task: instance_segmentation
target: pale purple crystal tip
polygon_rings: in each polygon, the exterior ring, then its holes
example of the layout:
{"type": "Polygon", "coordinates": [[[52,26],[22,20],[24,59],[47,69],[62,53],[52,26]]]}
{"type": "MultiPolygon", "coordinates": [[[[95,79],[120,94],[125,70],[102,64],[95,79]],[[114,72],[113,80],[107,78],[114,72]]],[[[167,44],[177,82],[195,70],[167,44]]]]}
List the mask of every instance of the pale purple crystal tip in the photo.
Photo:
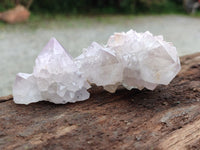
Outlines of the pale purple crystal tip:
{"type": "Polygon", "coordinates": [[[13,87],[13,94],[15,103],[23,104],[27,104],[43,100],[52,102],[58,104],[64,104],[68,102],[72,102],[81,101],[89,98],[89,94],[86,90],[90,87],[86,80],[79,71],[71,56],[68,54],[55,38],[52,38],[39,55],[36,59],[34,70],[32,74],[26,74],[20,73],[17,75],[15,83],[13,87]]]}

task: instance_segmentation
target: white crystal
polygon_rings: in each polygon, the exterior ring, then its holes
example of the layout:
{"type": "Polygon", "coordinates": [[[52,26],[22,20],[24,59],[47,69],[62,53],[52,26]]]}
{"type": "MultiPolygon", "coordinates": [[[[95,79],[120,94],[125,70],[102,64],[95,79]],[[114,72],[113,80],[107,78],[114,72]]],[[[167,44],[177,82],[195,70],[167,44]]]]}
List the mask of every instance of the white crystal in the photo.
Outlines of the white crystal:
{"type": "Polygon", "coordinates": [[[55,38],[52,38],[37,58],[34,69],[33,74],[24,74],[20,73],[17,75],[15,83],[13,89],[13,94],[15,103],[23,104],[27,104],[43,100],[52,102],[58,104],[63,104],[68,102],[72,102],[81,101],[89,98],[89,94],[86,90],[90,87],[79,71],[71,56],[65,52],[64,48],[61,46],[55,38]]]}
{"type": "Polygon", "coordinates": [[[83,53],[78,57],[75,60],[80,69],[81,73],[82,71],[84,76],[88,81],[89,83],[93,83],[97,85],[98,86],[104,86],[104,88],[110,92],[115,92],[115,91],[118,86],[117,82],[118,83],[122,83],[122,78],[123,70],[122,65],[117,59],[114,53],[108,48],[106,48],[102,46],[95,42],[94,42],[86,49],[84,49],[83,53]],[[107,88],[111,86],[113,88],[107,88]]]}
{"type": "Polygon", "coordinates": [[[133,88],[143,89],[145,87],[148,89],[153,90],[158,84],[162,84],[166,85],[170,83],[170,81],[174,78],[181,68],[179,58],[177,54],[176,48],[170,43],[164,41],[162,36],[154,36],[149,32],[142,33],[138,33],[132,30],[131,30],[126,33],[122,32],[123,33],[116,33],[110,37],[107,43],[107,47],[115,51],[115,53],[118,59],[122,64],[124,68],[123,69],[123,79],[122,84],[129,90],[133,88]]]}
{"type": "Polygon", "coordinates": [[[15,103],[22,104],[27,104],[37,102],[41,100],[42,100],[42,98],[39,90],[37,86],[35,77],[31,74],[22,73],[18,73],[16,77],[16,78],[13,89],[13,94],[15,103]]]}
{"type": "Polygon", "coordinates": [[[74,60],[57,41],[55,38],[52,38],[44,49],[39,55],[36,60],[34,70],[32,74],[18,73],[13,88],[13,94],[15,103],[22,104],[27,104],[44,100],[59,104],[64,104],[68,102],[73,102],[85,100],[89,98],[89,94],[86,90],[91,87],[88,83],[104,87],[104,89],[112,93],[115,92],[118,86],[122,85],[129,90],[133,88],[141,89],[146,88],[151,90],[155,89],[157,85],[161,84],[168,85],[180,70],[180,61],[175,47],[170,43],[164,41],[162,36],[153,36],[150,32],[140,33],[131,30],[127,32],[116,33],[109,38],[106,46],[102,46],[95,42],[94,42],[86,49],[84,49],[83,53],[74,60]]]}

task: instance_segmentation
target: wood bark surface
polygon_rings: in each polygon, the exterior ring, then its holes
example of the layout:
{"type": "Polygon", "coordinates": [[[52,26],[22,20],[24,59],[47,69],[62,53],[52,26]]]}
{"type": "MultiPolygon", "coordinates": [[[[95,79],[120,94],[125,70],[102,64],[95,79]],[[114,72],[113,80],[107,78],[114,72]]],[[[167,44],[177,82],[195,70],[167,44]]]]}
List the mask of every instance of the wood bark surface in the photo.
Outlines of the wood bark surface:
{"type": "Polygon", "coordinates": [[[101,149],[111,150],[114,149],[130,150],[137,149],[139,150],[144,149],[178,150],[191,149],[200,149],[200,53],[181,57],[182,70],[168,86],[158,86],[153,92],[145,89],[141,91],[135,90],[130,91],[123,89],[118,90],[115,94],[111,94],[99,88],[94,88],[90,90],[91,94],[91,98],[85,101],[72,104],[58,105],[46,102],[41,102],[28,105],[17,105],[12,100],[12,96],[4,97],[0,98],[0,150],[43,149],[53,150],[76,149],[80,150],[101,149]]]}

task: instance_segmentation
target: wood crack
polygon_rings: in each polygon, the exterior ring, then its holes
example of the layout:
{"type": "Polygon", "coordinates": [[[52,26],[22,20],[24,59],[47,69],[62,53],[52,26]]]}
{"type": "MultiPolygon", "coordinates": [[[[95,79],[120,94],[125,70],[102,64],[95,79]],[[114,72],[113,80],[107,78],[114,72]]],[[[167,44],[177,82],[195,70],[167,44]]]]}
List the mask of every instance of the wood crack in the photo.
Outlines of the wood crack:
{"type": "Polygon", "coordinates": [[[12,100],[13,100],[13,96],[11,95],[7,95],[9,96],[0,97],[0,103],[6,102],[12,100]]]}

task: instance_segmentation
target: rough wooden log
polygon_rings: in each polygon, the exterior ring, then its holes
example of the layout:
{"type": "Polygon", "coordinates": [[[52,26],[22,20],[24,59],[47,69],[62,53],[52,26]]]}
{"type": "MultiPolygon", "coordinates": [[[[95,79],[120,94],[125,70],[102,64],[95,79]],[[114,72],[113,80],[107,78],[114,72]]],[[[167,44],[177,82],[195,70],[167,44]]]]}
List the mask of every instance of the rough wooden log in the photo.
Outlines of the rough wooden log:
{"type": "Polygon", "coordinates": [[[71,149],[121,149],[125,149],[129,150],[138,149],[164,149],[168,150],[173,149],[200,149],[200,53],[192,55],[181,57],[182,69],[178,76],[167,86],[158,86],[155,91],[150,91],[145,89],[141,91],[137,90],[128,91],[123,89],[119,90],[114,94],[107,93],[100,88],[92,89],[92,94],[90,99],[86,101],[72,104],[61,105],[57,105],[46,102],[42,102],[29,105],[17,105],[9,98],[0,98],[3,100],[0,104],[0,149],[20,149],[71,149]]]}

